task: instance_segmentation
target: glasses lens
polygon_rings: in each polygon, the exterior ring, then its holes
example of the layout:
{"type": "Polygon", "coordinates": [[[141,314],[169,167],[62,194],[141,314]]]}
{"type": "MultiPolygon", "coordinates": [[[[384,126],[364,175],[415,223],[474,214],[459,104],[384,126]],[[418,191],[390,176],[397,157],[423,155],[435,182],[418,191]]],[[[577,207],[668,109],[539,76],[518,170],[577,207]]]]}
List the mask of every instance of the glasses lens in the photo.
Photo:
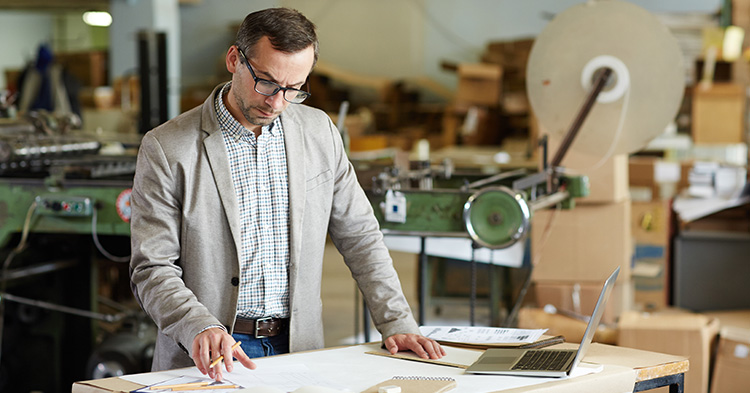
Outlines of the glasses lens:
{"type": "Polygon", "coordinates": [[[255,90],[259,93],[264,95],[271,96],[277,93],[281,89],[278,85],[272,82],[261,79],[257,79],[255,86],[255,90]]]}
{"type": "Polygon", "coordinates": [[[301,103],[310,96],[310,93],[304,91],[293,89],[289,89],[284,92],[284,98],[288,101],[292,103],[301,103]]]}

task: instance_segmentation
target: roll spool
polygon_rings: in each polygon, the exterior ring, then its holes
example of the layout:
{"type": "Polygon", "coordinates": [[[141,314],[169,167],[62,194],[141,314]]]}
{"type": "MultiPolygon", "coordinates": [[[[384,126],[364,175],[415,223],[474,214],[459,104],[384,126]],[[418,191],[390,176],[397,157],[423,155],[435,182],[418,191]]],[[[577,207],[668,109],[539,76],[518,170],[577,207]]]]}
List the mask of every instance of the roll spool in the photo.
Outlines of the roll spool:
{"type": "Polygon", "coordinates": [[[596,70],[605,66],[612,69],[616,75],[615,87],[608,87],[601,93],[572,145],[572,150],[601,155],[604,147],[612,145],[622,118],[621,134],[613,150],[614,154],[631,153],[642,149],[651,140],[661,134],[677,113],[684,93],[685,78],[682,54],[676,40],[667,29],[649,12],[633,4],[616,0],[583,2],[566,10],[554,18],[536,39],[530,54],[527,70],[527,91],[530,103],[543,128],[558,140],[563,137],[588,93],[586,87],[596,70]]]}
{"type": "Polygon", "coordinates": [[[626,65],[621,60],[616,57],[607,55],[601,55],[592,59],[585,65],[581,74],[581,85],[585,91],[589,91],[592,87],[593,81],[597,72],[607,68],[612,69],[613,75],[609,78],[615,82],[613,87],[605,86],[605,88],[597,97],[597,102],[606,103],[614,102],[623,97],[630,86],[630,75],[626,65]]]}

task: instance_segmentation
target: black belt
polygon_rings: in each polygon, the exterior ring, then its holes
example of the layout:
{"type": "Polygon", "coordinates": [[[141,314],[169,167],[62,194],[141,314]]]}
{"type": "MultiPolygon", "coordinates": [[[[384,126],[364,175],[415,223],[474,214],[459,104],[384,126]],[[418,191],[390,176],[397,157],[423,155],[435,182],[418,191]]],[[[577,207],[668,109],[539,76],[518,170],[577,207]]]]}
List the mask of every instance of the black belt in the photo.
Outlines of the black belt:
{"type": "Polygon", "coordinates": [[[275,336],[285,332],[288,328],[288,318],[276,318],[266,317],[268,318],[252,319],[247,319],[237,318],[234,325],[233,333],[247,334],[252,335],[256,338],[262,338],[275,336]]]}

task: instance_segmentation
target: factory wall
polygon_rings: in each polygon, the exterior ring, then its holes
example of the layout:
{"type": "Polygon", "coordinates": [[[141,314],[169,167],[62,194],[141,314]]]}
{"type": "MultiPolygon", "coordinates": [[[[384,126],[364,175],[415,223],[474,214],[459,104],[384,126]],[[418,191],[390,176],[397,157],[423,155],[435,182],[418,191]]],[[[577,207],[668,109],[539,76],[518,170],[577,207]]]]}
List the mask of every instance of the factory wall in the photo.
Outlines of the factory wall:
{"type": "MultiPolygon", "coordinates": [[[[454,0],[339,0],[317,1],[293,0],[269,0],[249,2],[238,0],[203,0],[193,4],[180,5],[182,56],[183,86],[201,83],[207,74],[214,75],[223,65],[222,54],[233,38],[232,26],[236,26],[244,15],[257,9],[275,6],[286,6],[298,9],[317,24],[321,43],[321,61],[358,74],[390,78],[405,78],[427,76],[448,87],[455,88],[456,75],[440,70],[440,61],[461,62],[477,62],[486,42],[536,36],[554,15],[583,0],[471,0],[458,2],[454,0]]],[[[637,4],[653,12],[679,13],[684,12],[714,13],[719,11],[721,0],[632,0],[637,4]]]]}
{"type": "MultiPolygon", "coordinates": [[[[172,47],[169,53],[180,61],[170,66],[170,94],[177,94],[186,87],[203,83],[210,77],[222,76],[222,56],[233,39],[234,29],[248,12],[274,6],[287,6],[299,9],[318,25],[321,42],[321,60],[353,73],[389,78],[406,78],[426,76],[452,89],[456,84],[455,74],[440,70],[440,61],[459,62],[476,62],[486,42],[536,36],[555,14],[584,0],[470,0],[461,2],[450,0],[338,0],[316,1],[292,0],[204,0],[180,3],[176,0],[110,0],[114,21],[110,29],[111,77],[115,78],[134,70],[137,63],[134,32],[139,28],[160,28],[170,31],[172,47]]],[[[25,62],[33,57],[38,43],[51,41],[54,15],[40,12],[1,11],[0,19],[0,44],[3,54],[0,58],[0,69],[22,67],[25,62]]],[[[630,0],[655,13],[718,13],[722,0],[630,0]]],[[[0,87],[5,87],[5,76],[0,72],[0,87]]]]}
{"type": "Polygon", "coordinates": [[[29,61],[36,57],[36,50],[40,42],[49,42],[52,35],[53,16],[49,14],[21,11],[5,11],[0,13],[0,72],[0,91],[6,87],[5,70],[11,68],[20,69],[29,61]]]}

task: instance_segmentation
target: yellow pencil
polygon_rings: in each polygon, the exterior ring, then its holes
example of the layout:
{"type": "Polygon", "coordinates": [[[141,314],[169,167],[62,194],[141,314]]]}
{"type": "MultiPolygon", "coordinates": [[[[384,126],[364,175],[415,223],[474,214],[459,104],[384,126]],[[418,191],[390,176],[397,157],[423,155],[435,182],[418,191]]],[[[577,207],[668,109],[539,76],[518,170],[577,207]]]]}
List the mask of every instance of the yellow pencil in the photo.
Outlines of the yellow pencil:
{"type": "Polygon", "coordinates": [[[211,385],[209,386],[199,386],[191,387],[177,388],[173,388],[172,391],[185,391],[198,390],[221,389],[233,389],[241,387],[238,385],[211,385]]]}
{"type": "MultiPolygon", "coordinates": [[[[209,368],[213,368],[216,365],[222,360],[224,359],[224,355],[222,355],[216,359],[210,364],[209,368]]],[[[231,348],[233,352],[238,346],[239,346],[241,342],[239,341],[237,341],[231,348]]]]}
{"type": "Polygon", "coordinates": [[[198,382],[178,384],[168,385],[154,386],[150,387],[151,390],[172,389],[176,388],[193,387],[205,386],[208,385],[214,381],[201,381],[203,382],[198,382]]]}

